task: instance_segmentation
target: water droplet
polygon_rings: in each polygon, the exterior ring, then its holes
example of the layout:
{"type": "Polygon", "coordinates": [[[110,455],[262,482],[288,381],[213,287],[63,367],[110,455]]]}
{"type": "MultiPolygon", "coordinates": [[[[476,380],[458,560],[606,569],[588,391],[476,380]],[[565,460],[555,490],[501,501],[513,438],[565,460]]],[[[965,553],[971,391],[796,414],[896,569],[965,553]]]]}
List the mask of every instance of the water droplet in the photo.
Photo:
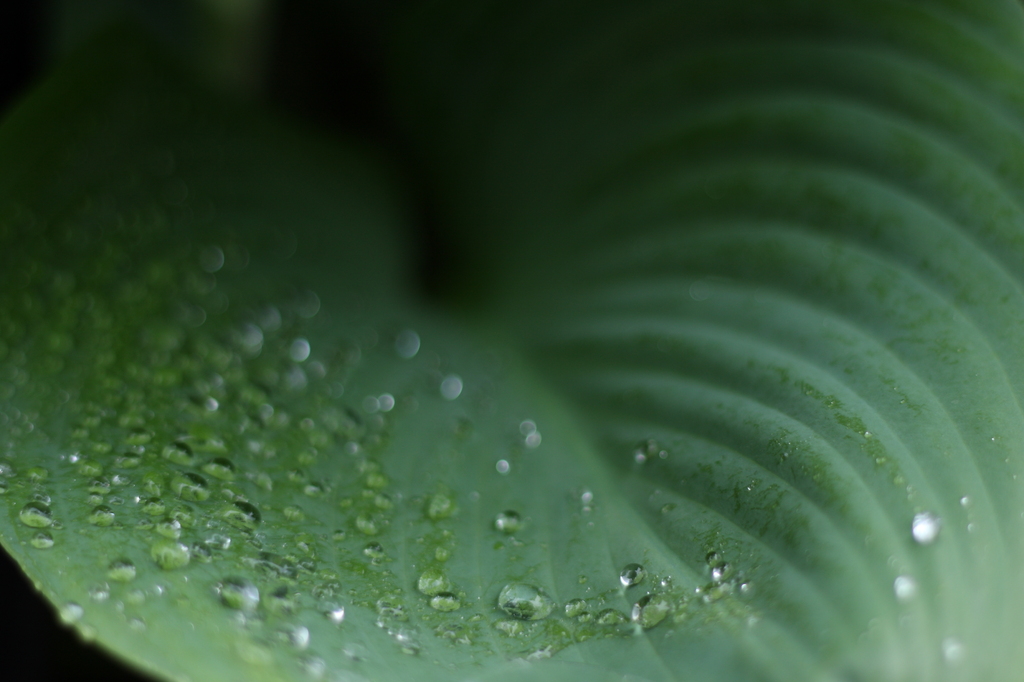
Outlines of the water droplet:
{"type": "Polygon", "coordinates": [[[575,618],[587,610],[587,602],[583,599],[577,598],[567,601],[564,608],[566,617],[575,618]]]}
{"type": "Polygon", "coordinates": [[[232,481],[235,477],[235,466],[228,458],[219,457],[211,460],[203,465],[201,469],[203,472],[218,479],[226,481],[232,481]]]}
{"type": "Polygon", "coordinates": [[[417,582],[417,589],[425,595],[432,596],[443,593],[452,591],[452,584],[443,571],[437,567],[431,567],[422,572],[417,582]]]}
{"type": "Polygon", "coordinates": [[[671,611],[671,601],[663,595],[652,594],[644,596],[634,604],[631,614],[631,619],[646,630],[654,627],[664,620],[671,611]]]}
{"type": "Polygon", "coordinates": [[[115,466],[124,469],[133,469],[137,468],[141,465],[142,459],[140,455],[132,453],[127,453],[120,456],[115,459],[115,466]]]}
{"type": "Polygon", "coordinates": [[[135,579],[136,575],[136,567],[132,562],[125,559],[113,561],[109,566],[107,574],[109,579],[118,582],[129,582],[135,579]]]}
{"type": "Polygon", "coordinates": [[[194,463],[195,457],[191,448],[185,442],[174,442],[164,447],[162,451],[162,456],[173,463],[184,466],[190,466],[194,463]]]}
{"type": "Polygon", "coordinates": [[[516,512],[511,510],[507,510],[498,514],[495,519],[494,524],[495,529],[507,534],[512,534],[518,531],[522,524],[520,515],[516,512]]]}
{"type": "Polygon", "coordinates": [[[42,467],[30,467],[24,471],[25,476],[32,482],[40,482],[46,480],[49,476],[48,470],[42,467]]]}
{"type": "Polygon", "coordinates": [[[110,595],[109,585],[105,583],[93,586],[89,590],[89,594],[91,599],[96,602],[102,602],[108,599],[110,595]]]}
{"type": "Polygon", "coordinates": [[[458,597],[454,594],[450,592],[442,592],[432,596],[429,600],[430,607],[438,611],[445,612],[449,612],[457,610],[461,607],[461,603],[458,597]]]}
{"type": "Polygon", "coordinates": [[[601,611],[597,614],[596,619],[597,623],[604,625],[619,625],[628,622],[628,618],[622,613],[612,608],[608,608],[601,611]]]}
{"type": "Polygon", "coordinates": [[[356,518],[356,526],[359,531],[366,535],[377,535],[380,531],[380,526],[375,517],[361,512],[356,518]]]}
{"type": "Polygon", "coordinates": [[[162,539],[154,543],[151,547],[151,556],[158,566],[166,570],[171,570],[183,567],[189,563],[191,556],[191,551],[189,547],[185,545],[170,539],[162,539]]]}
{"type": "Polygon", "coordinates": [[[912,523],[912,534],[915,541],[920,544],[925,545],[933,543],[936,539],[941,529],[941,519],[934,513],[927,511],[914,515],[912,523]]]}
{"type": "Polygon", "coordinates": [[[498,599],[498,604],[501,609],[514,618],[521,620],[540,620],[547,617],[553,609],[554,603],[545,593],[535,586],[523,583],[510,583],[501,590],[498,599]]]}
{"type": "Polygon", "coordinates": [[[37,549],[48,549],[54,546],[54,542],[53,537],[48,532],[40,531],[33,535],[33,536],[30,540],[30,544],[37,549]]]}
{"type": "Polygon", "coordinates": [[[278,638],[289,644],[296,649],[301,651],[306,649],[309,645],[310,639],[310,635],[309,631],[306,627],[299,625],[294,625],[283,628],[278,631],[278,638]]]}
{"type": "Polygon", "coordinates": [[[186,472],[175,476],[171,483],[172,490],[181,498],[190,501],[204,501],[210,497],[210,491],[205,479],[199,475],[191,472],[186,472]]]}
{"type": "Polygon", "coordinates": [[[960,502],[961,506],[966,509],[971,507],[973,501],[971,497],[966,495],[960,498],[960,502]]]}
{"type": "Polygon", "coordinates": [[[77,469],[78,473],[87,477],[96,477],[103,473],[103,467],[99,463],[89,459],[83,459],[78,461],[77,469]]]}
{"type": "Polygon", "coordinates": [[[261,514],[256,506],[248,502],[237,500],[230,505],[226,506],[219,511],[220,518],[232,525],[238,528],[246,530],[255,530],[261,521],[261,514]]]}
{"type": "Polygon", "coordinates": [[[108,494],[111,488],[111,484],[108,479],[101,477],[90,482],[87,487],[87,490],[91,493],[102,495],[108,494]]]}
{"type": "Polygon", "coordinates": [[[59,614],[60,620],[66,624],[72,624],[78,622],[84,616],[84,609],[78,604],[74,602],[68,602],[59,609],[59,614]]]}
{"type": "Polygon", "coordinates": [[[156,497],[152,497],[141,500],[141,511],[146,514],[152,516],[156,516],[162,514],[166,511],[166,506],[160,498],[156,497]]]}
{"type": "Polygon", "coordinates": [[[500,474],[504,475],[508,473],[510,469],[510,465],[508,461],[503,459],[501,459],[496,462],[495,467],[496,471],[500,474]]]}
{"type": "Polygon", "coordinates": [[[287,506],[282,510],[285,518],[291,521],[301,521],[305,519],[305,513],[300,508],[293,506],[287,506]]]}
{"type": "Polygon", "coordinates": [[[402,330],[397,336],[395,340],[395,349],[397,354],[404,359],[410,359],[416,355],[420,348],[420,338],[416,332],[411,330],[402,330]]]}
{"type": "Polygon", "coordinates": [[[332,606],[325,611],[325,615],[334,625],[339,625],[344,621],[345,615],[345,608],[342,606],[332,606]]]}
{"type": "Polygon", "coordinates": [[[641,564],[631,563],[623,568],[619,575],[620,583],[625,587],[635,586],[641,583],[646,578],[646,571],[641,564]]]}
{"type": "Polygon", "coordinates": [[[224,580],[217,585],[217,591],[223,604],[229,608],[247,613],[254,612],[260,603],[260,594],[258,588],[248,579],[231,577],[224,580]]]}
{"type": "Polygon", "coordinates": [[[289,591],[288,587],[281,586],[276,589],[266,598],[265,602],[267,607],[271,612],[284,615],[292,614],[298,609],[298,604],[295,595],[289,591]]]}
{"type": "Polygon", "coordinates": [[[114,523],[115,517],[114,511],[109,507],[105,505],[99,505],[91,511],[87,518],[88,522],[94,525],[102,527],[110,526],[114,523]]]}
{"type": "Polygon", "coordinates": [[[452,374],[445,377],[441,383],[440,390],[442,397],[448,400],[454,400],[459,397],[463,390],[463,383],[461,378],[457,375],[452,374]]]}
{"type": "Polygon", "coordinates": [[[289,348],[289,357],[295,362],[303,362],[309,357],[311,350],[308,340],[304,338],[298,338],[294,340],[289,348]]]}
{"type": "Polygon", "coordinates": [[[158,522],[155,527],[156,530],[159,534],[171,539],[178,539],[181,534],[181,523],[177,519],[168,517],[158,522]]]}
{"type": "Polygon", "coordinates": [[[964,659],[966,652],[964,645],[957,639],[953,637],[947,637],[942,642],[942,651],[944,660],[949,664],[958,664],[964,659]]]}
{"type": "Polygon", "coordinates": [[[223,250],[216,246],[206,246],[200,252],[199,257],[200,267],[206,272],[211,274],[215,273],[221,269],[225,262],[225,256],[223,250]]]}
{"type": "Polygon", "coordinates": [[[901,575],[894,580],[894,592],[898,601],[903,602],[907,602],[911,600],[916,596],[918,588],[916,581],[911,576],[901,575]]]}
{"type": "Polygon", "coordinates": [[[363,551],[364,555],[370,558],[373,562],[378,563],[387,558],[381,543],[371,542],[364,547],[363,551]]]}
{"type": "Polygon", "coordinates": [[[426,510],[426,515],[432,520],[438,520],[450,517],[456,512],[456,505],[450,496],[444,493],[436,493],[428,499],[426,510]]]}
{"type": "Polygon", "coordinates": [[[33,501],[26,504],[19,513],[19,520],[27,526],[35,528],[43,528],[51,526],[53,523],[51,512],[47,504],[37,501],[33,501]]]}

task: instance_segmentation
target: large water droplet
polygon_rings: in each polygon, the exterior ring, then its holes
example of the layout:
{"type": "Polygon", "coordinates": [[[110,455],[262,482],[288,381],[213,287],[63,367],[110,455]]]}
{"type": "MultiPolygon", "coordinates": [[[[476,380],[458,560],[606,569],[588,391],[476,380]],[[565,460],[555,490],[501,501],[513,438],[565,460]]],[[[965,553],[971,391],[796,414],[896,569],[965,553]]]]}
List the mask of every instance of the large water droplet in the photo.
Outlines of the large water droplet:
{"type": "Polygon", "coordinates": [[[54,546],[54,542],[53,538],[48,532],[40,531],[33,535],[33,536],[30,540],[30,544],[37,549],[48,549],[54,546]]]}
{"type": "Polygon", "coordinates": [[[87,517],[88,522],[94,525],[102,527],[110,526],[114,523],[115,517],[114,511],[109,507],[105,505],[99,505],[94,508],[87,517]]]}
{"type": "Polygon", "coordinates": [[[507,534],[512,534],[518,531],[522,524],[520,515],[516,512],[511,510],[507,510],[498,514],[495,519],[494,526],[497,530],[507,534]]]}
{"type": "Polygon", "coordinates": [[[258,588],[250,581],[243,578],[232,578],[226,579],[219,584],[217,589],[222,603],[230,608],[247,613],[255,611],[260,601],[260,594],[258,588]]]}
{"type": "Polygon", "coordinates": [[[445,377],[441,383],[440,390],[442,397],[448,400],[454,400],[459,397],[463,390],[463,383],[461,378],[457,375],[452,374],[445,377]]]}
{"type": "Polygon", "coordinates": [[[444,592],[448,592],[452,590],[452,586],[450,581],[442,570],[436,567],[432,567],[425,570],[420,576],[417,582],[417,589],[422,593],[428,596],[433,596],[444,592]]]}
{"type": "Polygon", "coordinates": [[[172,490],[181,498],[190,501],[204,501],[209,498],[210,492],[206,480],[199,475],[191,472],[186,472],[176,476],[171,483],[172,490]]]}
{"type": "Polygon", "coordinates": [[[915,541],[920,544],[925,545],[933,543],[936,539],[941,529],[941,520],[937,515],[930,511],[926,511],[915,515],[912,522],[912,534],[915,541]]]}
{"type": "Polygon", "coordinates": [[[429,600],[430,607],[436,610],[444,612],[449,612],[457,610],[461,607],[460,599],[454,594],[450,592],[442,592],[432,596],[429,600]]]}
{"type": "Polygon", "coordinates": [[[653,628],[665,619],[671,610],[671,601],[663,595],[652,594],[644,596],[634,604],[631,614],[631,619],[645,629],[653,628]]]}
{"type": "Polygon", "coordinates": [[[24,524],[30,527],[37,528],[43,528],[51,526],[53,521],[50,509],[47,504],[37,501],[33,501],[26,504],[19,513],[19,520],[24,524]]]}
{"type": "Polygon", "coordinates": [[[171,570],[183,567],[189,563],[191,556],[191,551],[189,547],[185,545],[170,539],[162,539],[154,543],[151,548],[151,556],[158,566],[166,570],[171,570]]]}
{"type": "Polygon", "coordinates": [[[428,500],[426,508],[426,515],[432,520],[438,520],[450,517],[456,512],[456,505],[449,495],[442,493],[434,493],[428,500]]]}
{"type": "Polygon", "coordinates": [[[200,468],[203,472],[220,480],[231,481],[235,479],[235,466],[228,458],[218,457],[207,462],[200,468]]]}
{"type": "Polygon", "coordinates": [[[395,340],[395,349],[397,354],[404,359],[409,359],[415,356],[419,352],[421,340],[418,334],[412,330],[402,330],[397,336],[395,340]]]}
{"type": "Polygon", "coordinates": [[[523,583],[510,583],[501,590],[498,599],[498,604],[501,609],[514,618],[521,620],[540,620],[547,617],[553,609],[554,603],[544,592],[535,586],[523,583]]]}
{"type": "Polygon", "coordinates": [[[641,583],[646,578],[646,571],[641,564],[631,563],[623,568],[619,575],[620,583],[625,587],[635,586],[641,583]]]}
{"type": "Polygon", "coordinates": [[[913,577],[905,575],[900,575],[894,581],[894,592],[898,601],[903,602],[907,602],[911,600],[916,596],[918,588],[917,584],[913,577]]]}
{"type": "Polygon", "coordinates": [[[186,466],[190,466],[194,463],[195,457],[191,448],[185,442],[173,442],[163,448],[162,453],[163,457],[176,464],[186,466]]]}
{"type": "Polygon", "coordinates": [[[135,579],[136,575],[136,567],[132,562],[125,559],[113,561],[109,566],[107,574],[110,579],[117,582],[129,582],[135,579]]]}
{"type": "Polygon", "coordinates": [[[219,516],[228,523],[238,528],[249,530],[253,530],[258,526],[261,521],[261,514],[256,506],[248,502],[238,500],[220,510],[219,516]]]}
{"type": "Polygon", "coordinates": [[[583,599],[577,598],[567,601],[564,608],[566,617],[575,618],[587,610],[587,602],[583,599]]]}

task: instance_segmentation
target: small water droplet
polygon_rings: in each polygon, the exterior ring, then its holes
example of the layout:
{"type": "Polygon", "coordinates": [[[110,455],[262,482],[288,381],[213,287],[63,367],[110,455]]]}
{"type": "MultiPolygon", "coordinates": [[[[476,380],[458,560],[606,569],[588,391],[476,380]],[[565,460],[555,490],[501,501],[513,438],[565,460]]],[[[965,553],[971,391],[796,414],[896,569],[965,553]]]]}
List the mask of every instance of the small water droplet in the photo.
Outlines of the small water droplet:
{"type": "Polygon", "coordinates": [[[48,549],[54,546],[54,542],[53,537],[47,532],[41,531],[34,534],[29,543],[36,549],[48,549]]]}
{"type": "Polygon", "coordinates": [[[170,539],[162,539],[154,543],[151,547],[151,557],[162,569],[171,570],[183,567],[189,563],[191,556],[191,551],[189,547],[185,545],[170,539]]]}
{"type": "Polygon", "coordinates": [[[261,522],[261,514],[256,506],[248,502],[240,500],[237,500],[230,505],[226,506],[219,511],[218,515],[226,522],[238,528],[245,530],[255,530],[261,522]]]}
{"type": "Polygon", "coordinates": [[[59,609],[59,616],[62,622],[66,624],[72,624],[80,621],[84,614],[84,609],[78,604],[74,602],[68,602],[59,609]]]}
{"type": "Polygon", "coordinates": [[[933,543],[936,539],[941,529],[941,520],[937,515],[930,511],[926,511],[915,515],[912,522],[912,534],[915,541],[920,544],[925,545],[933,543]]]}
{"type": "Polygon", "coordinates": [[[444,493],[435,493],[428,498],[426,509],[426,515],[432,520],[439,520],[447,518],[453,515],[456,510],[456,505],[450,496],[444,493]]]}
{"type": "Polygon", "coordinates": [[[102,602],[108,599],[110,595],[109,585],[104,583],[91,587],[89,590],[89,594],[91,599],[96,602],[102,602]]]}
{"type": "Polygon", "coordinates": [[[452,374],[445,377],[442,381],[440,387],[441,396],[447,400],[455,400],[460,396],[463,390],[463,383],[461,378],[457,375],[452,374]]]}
{"type": "Polygon", "coordinates": [[[345,615],[345,608],[342,606],[332,606],[325,611],[325,615],[334,625],[339,625],[344,621],[345,615]]]}
{"type": "Polygon", "coordinates": [[[19,513],[19,520],[27,526],[35,528],[44,528],[53,525],[53,520],[49,506],[39,501],[33,501],[26,504],[19,513]]]}
{"type": "Polygon", "coordinates": [[[452,590],[452,584],[443,571],[437,567],[431,567],[422,572],[417,582],[417,589],[425,595],[432,596],[452,590]]]}
{"type": "Polygon", "coordinates": [[[602,625],[619,625],[628,622],[628,618],[622,613],[612,608],[608,608],[599,612],[596,617],[596,622],[602,625]]]}
{"type": "Polygon", "coordinates": [[[34,482],[40,482],[46,480],[49,476],[48,470],[42,467],[31,467],[23,471],[28,480],[34,482]]]}
{"type": "Polygon", "coordinates": [[[136,575],[136,567],[132,562],[125,559],[113,561],[109,566],[107,574],[109,579],[118,582],[129,582],[135,579],[136,575]]]}
{"type": "Polygon", "coordinates": [[[495,519],[494,524],[495,529],[507,534],[513,534],[519,530],[522,524],[520,515],[516,512],[511,510],[507,510],[498,514],[495,519]]]}
{"type": "Polygon", "coordinates": [[[173,463],[184,466],[190,466],[194,463],[195,457],[193,452],[190,446],[183,442],[178,441],[165,446],[162,451],[162,456],[173,463]]]}
{"type": "Polygon", "coordinates": [[[420,348],[420,337],[414,330],[402,330],[396,337],[395,342],[395,349],[398,356],[404,359],[410,359],[416,355],[420,348]]]}
{"type": "Polygon", "coordinates": [[[156,523],[155,529],[159,534],[171,539],[178,539],[180,536],[182,527],[180,521],[174,518],[168,517],[156,523]]]}
{"type": "Polygon", "coordinates": [[[510,465],[508,461],[504,459],[500,459],[495,463],[495,468],[498,473],[503,475],[507,474],[510,470],[510,465]]]}
{"type": "Polygon", "coordinates": [[[218,457],[207,462],[200,468],[203,472],[218,479],[226,481],[232,481],[235,477],[235,466],[229,459],[222,457],[218,457]]]}
{"type": "Polygon", "coordinates": [[[372,542],[366,545],[363,550],[364,555],[370,558],[375,563],[379,563],[387,558],[385,551],[380,543],[372,542]]]}
{"type": "Polygon", "coordinates": [[[567,601],[564,608],[566,617],[575,618],[587,610],[587,602],[583,599],[577,598],[567,601]]]}
{"type": "Polygon", "coordinates": [[[303,362],[308,359],[311,351],[311,348],[308,340],[304,338],[298,338],[294,340],[289,348],[289,357],[295,362],[303,362]]]}
{"type": "Polygon", "coordinates": [[[204,501],[209,498],[210,492],[206,480],[200,475],[190,472],[186,472],[175,476],[171,483],[172,490],[181,498],[190,501],[204,501]]]}
{"type": "Polygon", "coordinates": [[[279,638],[296,649],[302,651],[309,647],[310,635],[309,630],[304,626],[296,625],[287,626],[278,631],[279,638]]]}
{"type": "Polygon", "coordinates": [[[540,620],[547,617],[554,608],[554,603],[544,592],[535,586],[523,583],[510,583],[501,590],[498,599],[498,604],[501,609],[514,618],[521,620],[540,620]]]}
{"type": "Polygon", "coordinates": [[[633,605],[630,619],[637,623],[645,630],[655,627],[667,617],[671,610],[671,601],[663,595],[652,594],[644,596],[633,605]]]}
{"type": "Polygon", "coordinates": [[[619,575],[620,583],[625,587],[635,586],[641,583],[646,578],[646,571],[641,564],[631,563],[623,568],[619,575]]]}
{"type": "Polygon", "coordinates": [[[894,580],[894,592],[898,601],[903,602],[907,602],[911,600],[916,596],[918,588],[916,581],[911,576],[901,575],[894,580]]]}
{"type": "Polygon", "coordinates": [[[450,592],[442,592],[432,596],[429,600],[430,607],[438,611],[445,612],[449,612],[457,610],[461,607],[461,603],[458,597],[454,594],[450,592]]]}
{"type": "Polygon", "coordinates": [[[105,505],[99,505],[94,508],[87,517],[88,522],[96,526],[105,527],[111,526],[114,522],[115,518],[115,513],[111,508],[105,505]]]}
{"type": "Polygon", "coordinates": [[[947,637],[942,642],[942,651],[944,660],[949,664],[959,664],[964,659],[966,652],[964,645],[955,637],[947,637]]]}
{"type": "Polygon", "coordinates": [[[260,593],[255,584],[244,578],[231,577],[225,579],[217,585],[216,589],[222,603],[229,608],[246,613],[254,612],[260,603],[260,593]]]}

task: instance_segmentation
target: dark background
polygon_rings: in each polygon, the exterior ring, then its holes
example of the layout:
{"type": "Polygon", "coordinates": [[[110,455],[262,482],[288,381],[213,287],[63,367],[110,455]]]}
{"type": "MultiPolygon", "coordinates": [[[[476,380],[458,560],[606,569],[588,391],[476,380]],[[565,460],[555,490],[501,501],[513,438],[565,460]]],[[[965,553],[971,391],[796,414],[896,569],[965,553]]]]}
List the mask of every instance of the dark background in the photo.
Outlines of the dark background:
{"type": "MultiPolygon", "coordinates": [[[[419,195],[419,216],[412,227],[414,241],[419,245],[420,285],[426,295],[443,287],[436,274],[448,271],[439,255],[451,251],[439,247],[427,191],[421,189],[415,157],[389,113],[385,76],[386,32],[405,2],[401,0],[291,0],[272,4],[262,37],[263,56],[243,95],[327,131],[368,140],[394,159],[406,176],[411,193],[419,195]]],[[[0,676],[5,682],[75,680],[102,680],[106,682],[138,682],[147,680],[102,652],[81,642],[75,633],[59,624],[54,608],[39,597],[16,564],[0,550],[0,676]]],[[[5,0],[0,11],[0,120],[46,73],[47,67],[61,50],[56,37],[62,12],[66,24],[68,6],[81,13],[81,5],[35,0],[5,0]]],[[[161,3],[138,0],[136,7],[157,6],[161,3]]],[[[160,33],[160,25],[139,28],[160,33]]]]}

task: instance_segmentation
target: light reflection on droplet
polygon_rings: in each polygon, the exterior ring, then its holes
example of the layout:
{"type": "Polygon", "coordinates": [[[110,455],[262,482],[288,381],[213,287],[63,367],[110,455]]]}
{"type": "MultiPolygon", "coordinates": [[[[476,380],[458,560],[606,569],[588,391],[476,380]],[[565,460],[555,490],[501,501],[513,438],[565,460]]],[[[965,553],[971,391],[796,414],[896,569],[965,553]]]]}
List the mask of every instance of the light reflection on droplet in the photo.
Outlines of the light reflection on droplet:
{"type": "Polygon", "coordinates": [[[311,349],[308,339],[302,338],[297,338],[292,343],[289,349],[289,357],[296,362],[303,362],[309,357],[311,349]]]}
{"type": "Polygon", "coordinates": [[[498,473],[504,475],[508,473],[510,469],[510,465],[507,460],[501,459],[496,463],[495,467],[498,473]]]}
{"type": "Polygon", "coordinates": [[[395,349],[397,354],[404,359],[410,359],[416,355],[420,348],[420,339],[417,333],[411,330],[403,330],[397,336],[395,342],[395,349]]]}
{"type": "Polygon", "coordinates": [[[459,376],[452,374],[444,378],[441,383],[440,390],[442,397],[448,400],[454,400],[459,397],[463,389],[463,382],[459,376]]]}

